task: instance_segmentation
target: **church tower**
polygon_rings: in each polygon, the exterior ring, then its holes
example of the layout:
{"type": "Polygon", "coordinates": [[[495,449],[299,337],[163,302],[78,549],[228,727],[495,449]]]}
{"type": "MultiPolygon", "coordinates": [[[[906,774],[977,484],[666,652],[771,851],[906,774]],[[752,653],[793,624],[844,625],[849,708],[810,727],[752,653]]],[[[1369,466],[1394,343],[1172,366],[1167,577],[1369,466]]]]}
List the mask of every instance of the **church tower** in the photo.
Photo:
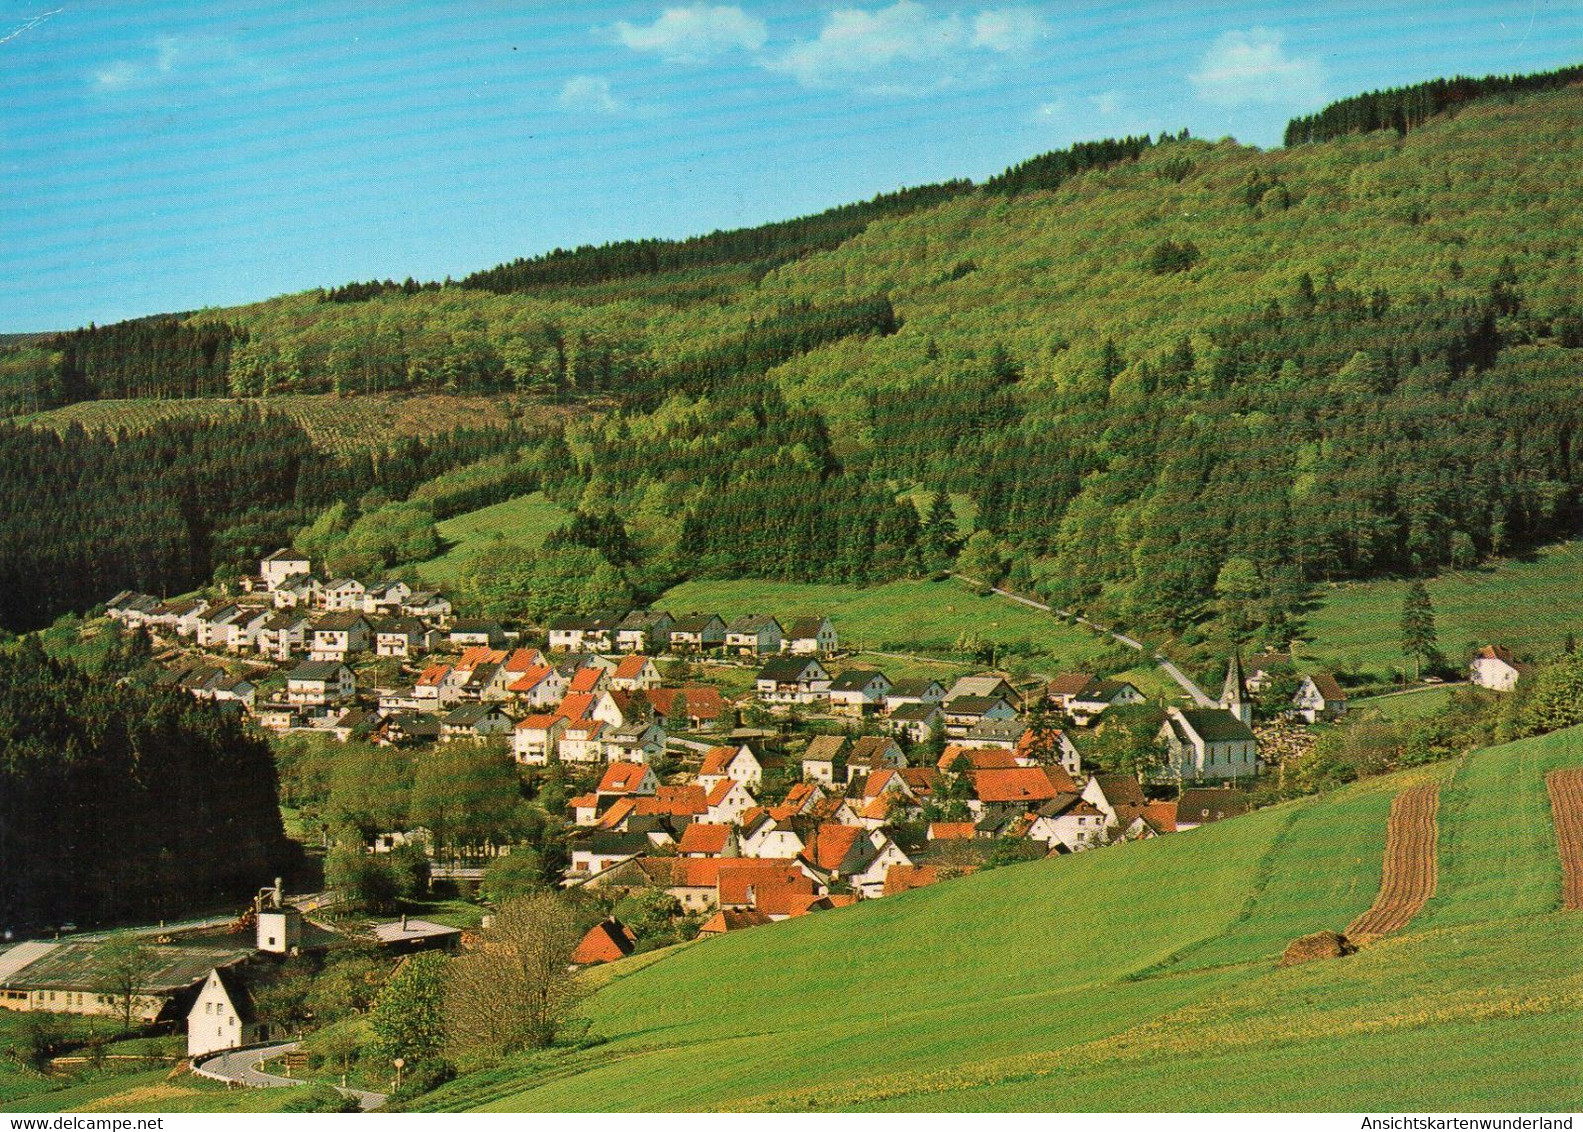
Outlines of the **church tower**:
{"type": "Polygon", "coordinates": [[[1220,701],[1221,708],[1234,714],[1246,725],[1252,727],[1252,704],[1247,691],[1239,649],[1233,653],[1229,664],[1220,701]]]}

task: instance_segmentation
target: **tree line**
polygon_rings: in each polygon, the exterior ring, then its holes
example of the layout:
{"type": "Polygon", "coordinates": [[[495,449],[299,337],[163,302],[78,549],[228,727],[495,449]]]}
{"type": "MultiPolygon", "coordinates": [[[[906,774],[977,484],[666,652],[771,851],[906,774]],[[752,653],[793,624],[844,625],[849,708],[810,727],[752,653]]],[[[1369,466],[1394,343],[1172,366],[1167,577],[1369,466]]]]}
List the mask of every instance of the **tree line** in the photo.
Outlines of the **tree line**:
{"type": "Polygon", "coordinates": [[[1565,87],[1583,80],[1583,66],[1572,66],[1547,72],[1519,75],[1490,75],[1480,78],[1460,76],[1364,93],[1335,101],[1314,114],[1291,118],[1284,133],[1284,144],[1288,146],[1320,142],[1343,136],[1392,129],[1402,136],[1440,115],[1454,112],[1476,100],[1565,87]]]}
{"type": "Polygon", "coordinates": [[[9,927],[46,926],[72,920],[94,923],[125,916],[166,916],[198,904],[243,897],[281,869],[287,848],[277,806],[274,763],[267,743],[249,734],[236,719],[183,693],[146,690],[90,676],[71,664],[47,658],[35,641],[0,652],[0,923],[9,927]]]}

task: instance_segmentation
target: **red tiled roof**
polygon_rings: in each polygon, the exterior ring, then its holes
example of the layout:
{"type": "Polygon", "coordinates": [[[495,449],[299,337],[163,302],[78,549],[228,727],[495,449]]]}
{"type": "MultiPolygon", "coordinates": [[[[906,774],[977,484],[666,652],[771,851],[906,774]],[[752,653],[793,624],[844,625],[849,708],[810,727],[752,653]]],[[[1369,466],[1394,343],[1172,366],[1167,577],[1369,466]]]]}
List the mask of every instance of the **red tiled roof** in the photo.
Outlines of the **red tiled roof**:
{"type": "Polygon", "coordinates": [[[516,730],[549,730],[555,723],[564,718],[557,715],[544,713],[527,716],[515,725],[516,730]]]}
{"type": "Polygon", "coordinates": [[[865,836],[866,832],[862,827],[827,823],[819,826],[814,830],[805,847],[805,856],[817,867],[827,871],[835,871],[846,858],[860,837],[865,836]]]}
{"type": "Polygon", "coordinates": [[[930,824],[927,835],[929,840],[954,840],[973,839],[976,835],[976,829],[973,822],[936,822],[930,824]]]}
{"type": "Polygon", "coordinates": [[[1094,679],[1093,674],[1081,673],[1064,673],[1051,680],[1047,686],[1047,694],[1054,696],[1074,696],[1083,691],[1094,679]]]}
{"type": "Polygon", "coordinates": [[[659,814],[671,816],[695,816],[704,814],[708,808],[704,790],[697,785],[675,786],[660,785],[653,798],[643,798],[639,800],[637,813],[642,814],[659,814]]]}
{"type": "Polygon", "coordinates": [[[886,874],[884,888],[884,896],[890,896],[913,889],[931,885],[940,881],[938,866],[922,865],[899,865],[891,865],[886,874]]]}
{"type": "Polygon", "coordinates": [[[458,669],[469,671],[485,664],[499,664],[507,658],[507,653],[503,650],[497,650],[484,646],[473,646],[464,650],[461,657],[456,666],[458,669]]]}
{"type": "Polygon", "coordinates": [[[710,749],[705,755],[699,772],[700,776],[712,776],[725,775],[731,763],[735,758],[739,748],[732,746],[717,746],[710,749]]]}
{"type": "Polygon", "coordinates": [[[806,806],[816,800],[818,787],[812,783],[798,783],[791,788],[786,797],[785,802],[786,806],[795,808],[793,812],[799,812],[806,806]]]}
{"type": "Polygon", "coordinates": [[[685,707],[681,714],[708,722],[716,719],[725,711],[725,702],[716,688],[690,687],[681,689],[667,688],[650,689],[646,695],[659,713],[668,717],[675,713],[675,699],[680,696],[685,707]]]}
{"type": "Polygon", "coordinates": [[[689,824],[684,831],[677,845],[677,851],[684,855],[698,853],[713,855],[718,855],[726,849],[732,831],[729,825],[702,822],[689,824]]]}
{"type": "Polygon", "coordinates": [[[441,683],[451,670],[450,666],[445,664],[431,664],[423,670],[415,684],[419,686],[435,686],[441,683]]]}
{"type": "Polygon", "coordinates": [[[816,887],[811,878],[793,863],[776,859],[718,859],[718,897],[720,904],[745,904],[772,915],[788,914],[794,896],[814,894],[816,887]]]}
{"type": "Polygon", "coordinates": [[[555,713],[571,721],[585,720],[594,706],[595,696],[589,693],[581,693],[564,695],[555,713]]]}
{"type": "Polygon", "coordinates": [[[1058,792],[1045,772],[1048,768],[1019,768],[978,770],[971,775],[977,797],[980,801],[992,803],[1043,801],[1054,798],[1058,792]]]}
{"type": "Polygon", "coordinates": [[[918,797],[926,798],[934,793],[940,782],[940,775],[938,769],[931,767],[909,767],[899,770],[900,777],[918,797]]]}
{"type": "Polygon", "coordinates": [[[638,796],[629,795],[618,799],[600,818],[595,827],[601,830],[614,830],[621,826],[636,809],[638,796]]]}
{"type": "Polygon", "coordinates": [[[575,672],[570,682],[568,691],[573,694],[582,693],[592,693],[597,691],[603,683],[605,676],[605,670],[595,667],[584,667],[575,672]]]}
{"type": "Polygon", "coordinates": [[[1323,699],[1329,704],[1344,703],[1347,697],[1334,677],[1329,674],[1322,673],[1312,675],[1310,678],[1315,688],[1323,699]]]}
{"type": "Polygon", "coordinates": [[[571,957],[573,963],[581,965],[614,961],[632,953],[637,943],[635,934],[625,925],[614,919],[608,919],[597,924],[586,933],[571,957]]]}
{"type": "Polygon", "coordinates": [[[642,654],[631,654],[622,658],[613,673],[615,678],[627,680],[635,679],[641,675],[645,667],[649,662],[649,657],[642,654]]]}
{"type": "Polygon", "coordinates": [[[757,910],[727,911],[722,910],[717,912],[700,927],[698,933],[699,937],[722,935],[729,932],[766,924],[772,922],[768,915],[757,910]]]}
{"type": "Polygon", "coordinates": [[[598,802],[597,794],[585,794],[574,797],[567,802],[568,807],[573,808],[593,808],[597,806],[598,802]]]}
{"type": "Polygon", "coordinates": [[[549,676],[553,673],[554,669],[546,665],[537,665],[529,667],[522,671],[522,675],[508,685],[507,691],[514,692],[529,692],[533,690],[549,676]]]}
{"type": "Polygon", "coordinates": [[[735,780],[725,779],[717,783],[709,789],[706,798],[708,805],[713,806],[717,805],[724,800],[727,795],[736,784],[735,780]]]}
{"type": "Polygon", "coordinates": [[[502,666],[509,672],[522,672],[532,668],[544,665],[545,658],[537,648],[519,648],[510,652],[502,666]]]}
{"type": "Polygon", "coordinates": [[[1142,808],[1141,815],[1153,828],[1162,833],[1175,832],[1178,806],[1176,802],[1163,801],[1149,803],[1142,808]]]}
{"type": "Polygon", "coordinates": [[[991,747],[974,747],[964,744],[947,744],[937,764],[938,770],[949,771],[958,758],[965,756],[971,762],[973,770],[994,770],[1013,769],[1019,765],[1013,752],[1001,748],[991,747]]]}

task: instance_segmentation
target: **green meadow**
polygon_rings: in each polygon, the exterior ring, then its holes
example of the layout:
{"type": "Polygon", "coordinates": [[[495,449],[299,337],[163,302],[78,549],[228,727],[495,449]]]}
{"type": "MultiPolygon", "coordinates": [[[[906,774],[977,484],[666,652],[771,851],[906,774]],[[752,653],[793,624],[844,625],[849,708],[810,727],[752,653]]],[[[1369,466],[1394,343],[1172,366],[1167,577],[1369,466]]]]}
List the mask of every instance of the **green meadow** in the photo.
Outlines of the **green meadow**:
{"type": "Polygon", "coordinates": [[[1094,1110],[1571,1110],[1583,1103],[1583,1057],[1574,1038],[1583,1022],[1583,938],[1576,915],[1559,912],[1559,873],[1544,800],[1543,772],[1558,765],[1583,765],[1583,728],[1481,751],[1462,761],[1406,771],[1191,832],[1072,857],[998,869],[909,894],[697,943],[630,971],[612,966],[586,1008],[595,1043],[575,1052],[540,1054],[459,1079],[424,1099],[430,1109],[1094,1110]],[[1346,959],[1278,968],[1279,953],[1292,938],[1322,928],[1341,929],[1374,899],[1390,800],[1399,789],[1442,780],[1440,889],[1410,927],[1346,959]]]}
{"type": "Polygon", "coordinates": [[[532,493],[452,517],[435,524],[445,550],[435,558],[417,565],[417,572],[426,584],[453,587],[468,561],[479,551],[497,539],[532,548],[539,547],[550,534],[568,519],[567,513],[540,493],[532,493]]]}
{"type": "MultiPolygon", "coordinates": [[[[1583,633],[1583,542],[1573,541],[1542,548],[1526,558],[1506,560],[1482,568],[1445,574],[1426,582],[1435,613],[1440,648],[1455,665],[1464,664],[1469,645],[1500,644],[1541,657],[1561,650],[1569,633],[1583,633]]],[[[1400,650],[1399,624],[1407,583],[1400,579],[1321,586],[1317,606],[1307,617],[1307,643],[1298,650],[1299,658],[1328,669],[1365,671],[1383,677],[1408,665],[1400,650]]]]}

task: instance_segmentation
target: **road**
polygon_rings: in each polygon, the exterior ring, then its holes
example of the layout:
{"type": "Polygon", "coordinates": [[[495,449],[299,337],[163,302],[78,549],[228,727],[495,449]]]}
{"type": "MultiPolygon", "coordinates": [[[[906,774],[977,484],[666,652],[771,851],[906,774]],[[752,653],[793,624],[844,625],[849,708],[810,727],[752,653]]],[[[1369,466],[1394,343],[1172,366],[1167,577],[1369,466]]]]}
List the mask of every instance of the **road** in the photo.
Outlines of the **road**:
{"type": "MultiPolygon", "coordinates": [[[[195,1059],[192,1071],[201,1076],[245,1087],[265,1088],[302,1086],[306,1081],[267,1073],[261,1067],[262,1063],[294,1051],[300,1047],[300,1042],[293,1041],[271,1045],[246,1047],[222,1052],[195,1059]]],[[[368,1111],[384,1103],[387,1095],[349,1088],[337,1087],[338,1092],[357,1099],[361,1110],[368,1111]]]]}
{"type": "MultiPolygon", "coordinates": [[[[997,587],[990,587],[992,592],[1002,597],[1031,608],[1063,617],[1103,635],[1107,636],[1124,646],[1140,653],[1144,651],[1144,645],[1132,637],[1067,611],[1057,610],[1051,606],[997,587]]],[[[1155,653],[1152,658],[1159,667],[1179,685],[1198,707],[1219,707],[1218,702],[1212,699],[1172,662],[1161,654],[1155,653]]],[[[953,576],[974,585],[982,585],[980,581],[958,574],[953,576]]]]}

